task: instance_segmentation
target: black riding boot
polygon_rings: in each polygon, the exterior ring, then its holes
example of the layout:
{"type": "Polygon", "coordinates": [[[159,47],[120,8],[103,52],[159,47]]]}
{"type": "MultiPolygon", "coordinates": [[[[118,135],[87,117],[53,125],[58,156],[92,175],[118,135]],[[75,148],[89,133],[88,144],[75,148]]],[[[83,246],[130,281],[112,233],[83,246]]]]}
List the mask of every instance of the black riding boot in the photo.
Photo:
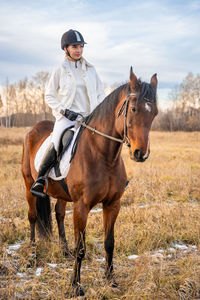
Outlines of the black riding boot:
{"type": "Polygon", "coordinates": [[[45,180],[44,176],[53,166],[56,160],[56,151],[52,142],[47,150],[41,163],[38,174],[38,178],[36,180],[33,184],[30,190],[33,195],[45,198],[46,196],[46,195],[43,190],[44,190],[45,180]]]}

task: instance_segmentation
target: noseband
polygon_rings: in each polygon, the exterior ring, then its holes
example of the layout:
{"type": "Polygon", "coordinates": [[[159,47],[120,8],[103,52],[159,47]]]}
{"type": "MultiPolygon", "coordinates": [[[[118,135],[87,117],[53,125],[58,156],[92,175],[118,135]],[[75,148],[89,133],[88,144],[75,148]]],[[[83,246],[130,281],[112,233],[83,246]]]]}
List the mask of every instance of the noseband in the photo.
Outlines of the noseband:
{"type": "Polygon", "coordinates": [[[127,96],[119,110],[117,114],[117,119],[121,114],[124,115],[124,134],[123,139],[118,139],[116,138],[101,132],[95,129],[97,128],[93,127],[92,127],[86,124],[84,121],[79,120],[75,121],[82,126],[90,130],[93,134],[96,133],[107,138],[115,141],[120,143],[124,143],[126,146],[130,147],[130,143],[129,139],[127,135],[127,115],[129,103],[129,97],[132,96],[138,96],[138,93],[128,93],[127,96]]]}

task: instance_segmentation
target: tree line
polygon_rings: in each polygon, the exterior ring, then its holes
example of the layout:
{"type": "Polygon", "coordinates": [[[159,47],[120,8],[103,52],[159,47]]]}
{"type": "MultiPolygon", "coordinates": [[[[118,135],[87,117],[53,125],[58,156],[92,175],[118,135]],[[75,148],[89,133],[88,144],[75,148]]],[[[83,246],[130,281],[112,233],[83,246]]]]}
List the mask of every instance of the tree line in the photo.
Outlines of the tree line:
{"type": "Polygon", "coordinates": [[[196,76],[190,72],[185,78],[181,84],[172,90],[169,96],[173,103],[172,107],[166,111],[160,111],[158,116],[157,116],[153,125],[153,129],[168,131],[200,131],[200,76],[198,73],[196,76]]]}
{"type": "MultiPolygon", "coordinates": [[[[44,100],[45,86],[49,76],[49,72],[38,72],[31,80],[25,79],[21,80],[14,84],[7,83],[3,90],[3,92],[0,96],[0,108],[1,112],[0,117],[0,126],[10,127],[15,126],[33,126],[36,122],[47,119],[54,119],[51,113],[51,109],[46,104],[44,100]]],[[[173,104],[171,108],[165,111],[164,112],[161,108],[158,115],[153,122],[153,129],[157,130],[172,131],[200,131],[200,74],[195,75],[189,72],[181,84],[172,90],[169,96],[173,104]]]]}
{"type": "Polygon", "coordinates": [[[28,77],[13,84],[9,84],[8,79],[5,87],[3,88],[3,92],[1,98],[1,106],[0,125],[5,127],[20,126],[31,126],[37,122],[42,120],[49,119],[53,119],[51,114],[51,110],[46,104],[44,100],[45,89],[45,85],[47,80],[49,76],[49,72],[39,72],[31,79],[33,80],[28,80],[28,77]]]}

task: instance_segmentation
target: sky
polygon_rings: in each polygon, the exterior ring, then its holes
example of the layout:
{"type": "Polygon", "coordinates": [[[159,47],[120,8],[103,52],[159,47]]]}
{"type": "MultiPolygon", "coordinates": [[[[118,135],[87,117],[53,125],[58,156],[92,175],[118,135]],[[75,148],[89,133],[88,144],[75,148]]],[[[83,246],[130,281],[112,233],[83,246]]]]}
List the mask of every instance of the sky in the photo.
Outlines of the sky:
{"type": "Polygon", "coordinates": [[[32,1],[22,0],[0,0],[0,86],[4,86],[8,79],[11,84],[27,77],[31,79],[37,72],[44,71],[50,72],[61,64],[64,58],[64,53],[60,46],[60,40],[63,33],[70,29],[75,29],[81,32],[87,44],[84,49],[84,57],[95,66],[98,73],[105,86],[119,85],[129,79],[130,66],[132,66],[136,76],[144,81],[149,82],[153,74],[157,72],[158,82],[158,99],[160,107],[164,109],[170,105],[169,93],[182,82],[189,72],[197,75],[200,71],[200,0],[105,0],[98,1],[94,0],[36,0],[32,1]]]}

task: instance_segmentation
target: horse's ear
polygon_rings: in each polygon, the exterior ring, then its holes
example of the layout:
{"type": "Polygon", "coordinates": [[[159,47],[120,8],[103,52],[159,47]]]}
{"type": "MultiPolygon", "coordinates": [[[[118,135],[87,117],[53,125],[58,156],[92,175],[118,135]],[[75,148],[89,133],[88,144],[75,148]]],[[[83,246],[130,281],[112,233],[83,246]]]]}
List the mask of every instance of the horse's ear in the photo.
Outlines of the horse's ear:
{"type": "Polygon", "coordinates": [[[130,72],[130,80],[129,84],[130,82],[130,86],[133,90],[137,90],[139,87],[139,83],[137,78],[133,71],[133,69],[131,65],[130,72]]]}
{"type": "Polygon", "coordinates": [[[137,77],[136,76],[133,72],[133,69],[131,65],[130,70],[130,81],[133,82],[137,81],[137,77]]]}
{"type": "Polygon", "coordinates": [[[155,73],[151,78],[150,84],[152,85],[155,91],[157,90],[157,86],[158,82],[157,78],[157,74],[155,73]]]}

